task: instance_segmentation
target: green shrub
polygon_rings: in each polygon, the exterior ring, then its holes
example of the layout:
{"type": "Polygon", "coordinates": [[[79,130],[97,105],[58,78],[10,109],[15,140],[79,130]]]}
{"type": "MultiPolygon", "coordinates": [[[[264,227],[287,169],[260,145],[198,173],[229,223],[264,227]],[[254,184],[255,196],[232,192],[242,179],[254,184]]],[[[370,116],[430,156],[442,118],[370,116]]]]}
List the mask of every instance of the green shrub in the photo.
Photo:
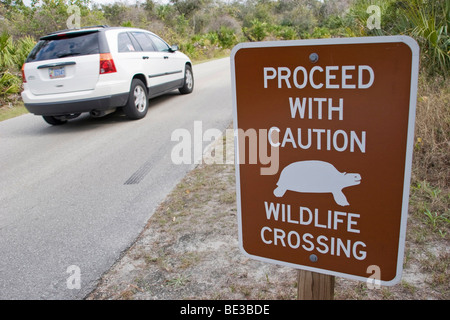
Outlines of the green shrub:
{"type": "Polygon", "coordinates": [[[198,57],[197,51],[194,45],[195,44],[193,44],[189,42],[185,42],[180,44],[180,50],[187,55],[192,59],[194,59],[198,57]]]}
{"type": "Polygon", "coordinates": [[[421,48],[422,58],[422,63],[430,75],[438,74],[447,77],[450,69],[450,40],[448,32],[450,17],[450,2],[446,1],[427,1],[411,0],[407,8],[404,13],[411,25],[411,34],[418,42],[421,48]]]}
{"type": "Polygon", "coordinates": [[[12,40],[9,34],[5,31],[0,35],[0,72],[6,70],[10,68],[14,65],[13,56],[11,51],[12,49],[12,40]]]}
{"type": "MultiPolygon", "coordinates": [[[[450,15],[450,2],[447,0],[382,0],[375,1],[369,0],[356,0],[352,5],[348,14],[344,17],[342,22],[348,25],[355,35],[360,36],[369,36],[392,35],[404,34],[412,36],[418,43],[421,49],[421,65],[429,75],[440,75],[445,77],[449,74],[450,66],[450,55],[449,57],[450,40],[448,34],[450,15]],[[373,4],[379,6],[381,15],[381,28],[369,30],[366,25],[369,15],[366,11],[368,6],[373,4]]],[[[333,21],[328,17],[329,24],[339,22],[337,19],[333,21]]]]}
{"type": "Polygon", "coordinates": [[[296,31],[293,27],[289,26],[276,25],[272,27],[272,32],[277,39],[286,40],[291,40],[298,39],[298,35],[296,31]]]}
{"type": "Polygon", "coordinates": [[[209,32],[206,36],[209,41],[211,45],[215,45],[219,43],[219,37],[217,33],[218,32],[209,32]]]}
{"type": "Polygon", "coordinates": [[[257,19],[253,19],[251,22],[251,27],[249,28],[243,28],[243,32],[248,39],[248,40],[253,41],[261,41],[268,36],[268,26],[267,22],[263,22],[257,19]]]}
{"type": "Polygon", "coordinates": [[[33,38],[29,36],[25,36],[25,37],[18,39],[15,43],[15,52],[14,63],[18,71],[19,70],[20,70],[26,59],[33,48],[36,44],[36,42],[33,38]]]}
{"type": "Polygon", "coordinates": [[[15,41],[14,42],[12,38],[5,30],[0,36],[0,72],[8,70],[12,72],[19,72],[28,55],[36,43],[30,36],[26,36],[15,41]]]}
{"type": "Polygon", "coordinates": [[[20,92],[21,84],[21,79],[8,71],[6,71],[2,73],[4,74],[0,74],[0,97],[5,98],[12,94],[18,93],[20,92]]]}
{"type": "Polygon", "coordinates": [[[218,41],[221,47],[224,48],[230,48],[234,46],[237,42],[237,38],[235,32],[231,29],[227,27],[223,26],[221,26],[221,28],[216,32],[217,34],[218,41]]]}
{"type": "Polygon", "coordinates": [[[331,34],[330,30],[326,27],[315,27],[311,35],[312,38],[331,38],[331,34]]]}

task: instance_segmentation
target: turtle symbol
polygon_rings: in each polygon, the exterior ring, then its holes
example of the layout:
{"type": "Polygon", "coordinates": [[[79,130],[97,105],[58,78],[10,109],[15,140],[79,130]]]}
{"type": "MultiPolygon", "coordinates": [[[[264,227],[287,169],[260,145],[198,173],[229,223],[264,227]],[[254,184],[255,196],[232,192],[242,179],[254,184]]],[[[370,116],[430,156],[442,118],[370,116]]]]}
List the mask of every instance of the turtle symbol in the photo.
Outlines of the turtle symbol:
{"type": "Polygon", "coordinates": [[[290,164],[283,169],[278,180],[274,193],[275,197],[282,197],[287,190],[303,193],[332,193],[336,203],[341,206],[348,206],[349,202],[341,190],[347,187],[358,185],[362,182],[360,174],[354,173],[340,173],[331,163],[315,160],[311,161],[299,161],[290,164]]]}

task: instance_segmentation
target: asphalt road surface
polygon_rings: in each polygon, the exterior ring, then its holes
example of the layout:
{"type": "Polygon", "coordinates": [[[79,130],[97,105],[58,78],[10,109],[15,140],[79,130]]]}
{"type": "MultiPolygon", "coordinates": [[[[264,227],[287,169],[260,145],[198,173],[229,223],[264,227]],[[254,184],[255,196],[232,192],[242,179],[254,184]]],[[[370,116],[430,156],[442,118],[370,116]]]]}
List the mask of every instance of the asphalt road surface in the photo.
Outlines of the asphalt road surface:
{"type": "Polygon", "coordinates": [[[29,114],[1,122],[0,123],[0,299],[82,299],[95,288],[98,280],[133,242],[140,233],[157,206],[195,164],[174,165],[171,159],[172,148],[179,142],[171,142],[171,134],[175,129],[184,128],[193,133],[194,121],[202,121],[202,129],[216,128],[224,131],[232,119],[232,109],[229,58],[194,65],[195,86],[194,93],[182,96],[178,91],[150,100],[150,107],[146,118],[136,121],[129,121],[120,111],[97,119],[86,114],[61,126],[50,126],[40,117],[29,114]]]}

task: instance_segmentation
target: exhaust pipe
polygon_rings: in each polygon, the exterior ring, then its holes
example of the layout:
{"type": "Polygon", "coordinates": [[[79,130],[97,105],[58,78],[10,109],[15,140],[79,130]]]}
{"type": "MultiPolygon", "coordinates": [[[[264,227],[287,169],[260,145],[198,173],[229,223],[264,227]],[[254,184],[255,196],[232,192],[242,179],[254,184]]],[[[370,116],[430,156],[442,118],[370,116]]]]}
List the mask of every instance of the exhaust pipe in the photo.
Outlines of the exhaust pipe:
{"type": "Polygon", "coordinates": [[[108,110],[94,110],[90,111],[90,115],[95,118],[97,118],[105,116],[112,113],[116,111],[116,109],[112,109],[108,110]]]}

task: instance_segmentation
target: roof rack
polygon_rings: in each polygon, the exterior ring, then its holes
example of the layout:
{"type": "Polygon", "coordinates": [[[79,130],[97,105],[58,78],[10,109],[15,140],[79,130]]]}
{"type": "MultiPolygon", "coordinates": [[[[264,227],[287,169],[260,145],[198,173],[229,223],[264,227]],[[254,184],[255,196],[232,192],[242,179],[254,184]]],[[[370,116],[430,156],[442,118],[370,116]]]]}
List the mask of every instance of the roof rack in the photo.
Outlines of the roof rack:
{"type": "Polygon", "coordinates": [[[92,28],[97,28],[95,27],[102,28],[107,28],[110,26],[108,25],[93,25],[95,26],[91,26],[81,27],[81,29],[92,28]]]}
{"type": "Polygon", "coordinates": [[[67,32],[72,31],[85,29],[94,28],[107,28],[110,26],[106,25],[96,25],[92,26],[89,26],[78,28],[67,29],[55,31],[47,34],[47,35],[51,35],[63,32],[67,32]]]}

